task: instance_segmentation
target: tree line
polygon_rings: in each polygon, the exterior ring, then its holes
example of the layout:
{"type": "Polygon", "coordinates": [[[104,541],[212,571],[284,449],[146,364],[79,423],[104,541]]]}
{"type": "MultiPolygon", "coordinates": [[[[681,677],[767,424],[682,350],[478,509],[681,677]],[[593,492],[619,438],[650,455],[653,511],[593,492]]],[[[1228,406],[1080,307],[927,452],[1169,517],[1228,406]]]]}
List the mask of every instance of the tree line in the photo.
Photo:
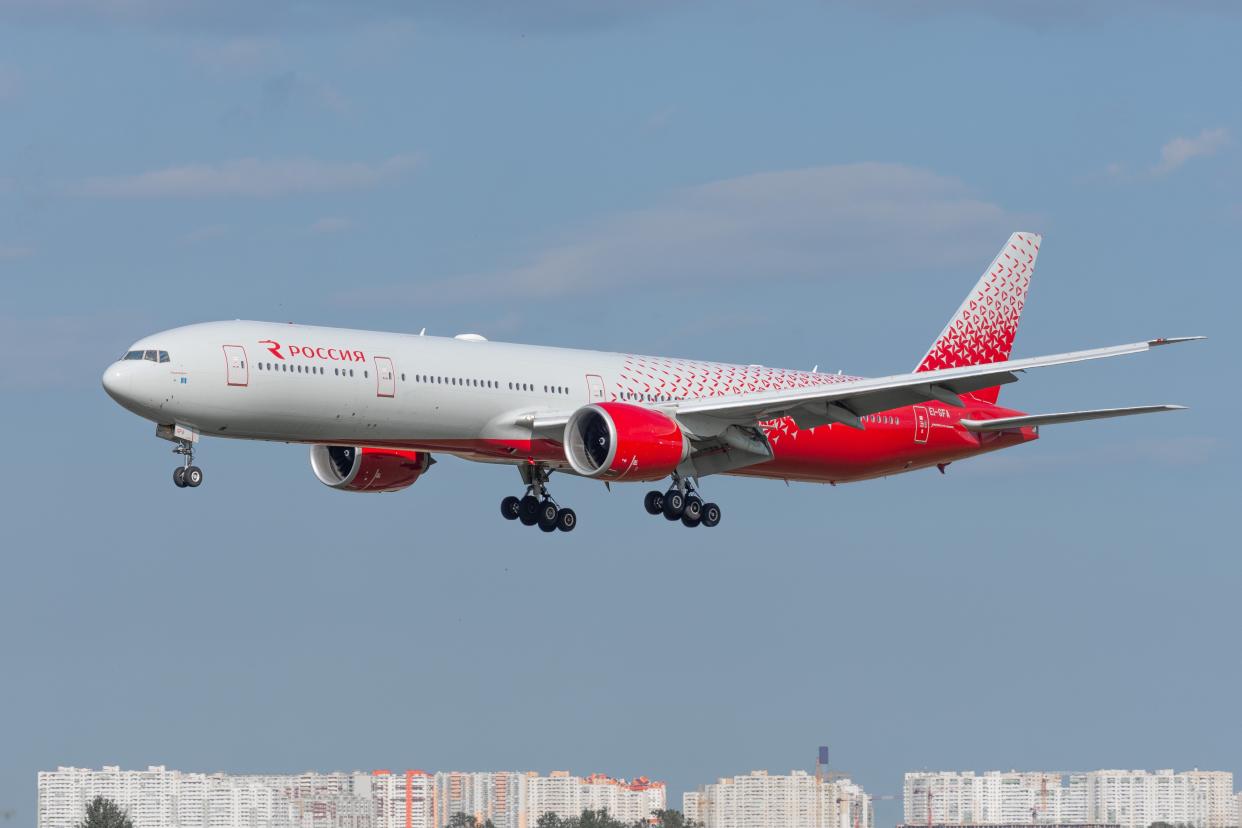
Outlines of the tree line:
{"type": "MultiPolygon", "coordinates": [[[[543,814],[537,822],[536,828],[702,828],[701,823],[685,820],[680,811],[670,809],[655,811],[652,815],[655,821],[641,820],[629,823],[611,817],[606,810],[585,810],[577,817],[562,818],[551,812],[543,814]]],[[[133,828],[133,823],[125,811],[110,799],[98,795],[87,807],[85,817],[75,828],[133,828]]],[[[496,828],[491,819],[479,821],[475,816],[457,812],[449,818],[448,828],[496,828]]]]}
{"type": "MultiPolygon", "coordinates": [[[[626,822],[613,817],[605,810],[583,810],[579,816],[563,818],[552,812],[545,813],[538,819],[535,828],[702,828],[702,824],[694,821],[687,821],[679,810],[668,809],[653,811],[652,818],[656,821],[644,820],[626,822]]],[[[473,816],[462,813],[452,815],[447,828],[496,828],[490,819],[480,822],[473,816]]]]}

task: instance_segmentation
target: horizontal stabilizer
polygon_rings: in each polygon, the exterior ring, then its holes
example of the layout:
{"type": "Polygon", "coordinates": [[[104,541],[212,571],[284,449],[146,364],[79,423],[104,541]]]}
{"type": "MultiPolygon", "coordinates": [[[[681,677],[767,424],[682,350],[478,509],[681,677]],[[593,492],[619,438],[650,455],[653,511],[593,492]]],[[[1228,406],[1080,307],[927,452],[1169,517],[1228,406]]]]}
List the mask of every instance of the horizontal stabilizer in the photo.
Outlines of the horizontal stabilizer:
{"type": "Polygon", "coordinates": [[[1183,410],[1186,406],[1174,405],[1150,405],[1142,406],[1020,416],[983,420],[962,419],[960,424],[968,430],[974,432],[984,432],[999,431],[1030,426],[1036,426],[1101,419],[1133,415],[1168,411],[1183,410]]]}

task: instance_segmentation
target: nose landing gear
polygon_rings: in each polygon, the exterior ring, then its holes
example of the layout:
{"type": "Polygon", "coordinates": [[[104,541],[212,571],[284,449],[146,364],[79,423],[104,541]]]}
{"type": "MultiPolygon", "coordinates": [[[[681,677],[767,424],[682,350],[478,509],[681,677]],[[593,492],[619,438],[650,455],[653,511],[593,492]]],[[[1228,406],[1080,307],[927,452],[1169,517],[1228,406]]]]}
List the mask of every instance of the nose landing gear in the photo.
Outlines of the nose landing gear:
{"type": "Polygon", "coordinates": [[[576,513],[568,507],[560,507],[547,490],[547,482],[551,472],[546,467],[539,465],[525,465],[517,467],[527,488],[524,497],[508,496],[501,501],[501,515],[508,520],[518,520],[525,526],[538,526],[545,534],[556,531],[571,532],[576,526],[576,513]]]}
{"type": "Polygon", "coordinates": [[[203,474],[201,469],[193,464],[194,446],[193,442],[187,439],[177,438],[173,452],[183,456],[183,465],[175,469],[173,475],[173,482],[179,488],[195,488],[202,484],[203,474]]]}
{"type": "Polygon", "coordinates": [[[678,474],[673,474],[673,484],[667,492],[649,491],[644,499],[644,509],[651,515],[662,515],[669,521],[681,521],[683,525],[692,528],[701,525],[709,527],[717,526],[721,518],[721,509],[716,503],[705,503],[701,498],[693,481],[678,474]]]}

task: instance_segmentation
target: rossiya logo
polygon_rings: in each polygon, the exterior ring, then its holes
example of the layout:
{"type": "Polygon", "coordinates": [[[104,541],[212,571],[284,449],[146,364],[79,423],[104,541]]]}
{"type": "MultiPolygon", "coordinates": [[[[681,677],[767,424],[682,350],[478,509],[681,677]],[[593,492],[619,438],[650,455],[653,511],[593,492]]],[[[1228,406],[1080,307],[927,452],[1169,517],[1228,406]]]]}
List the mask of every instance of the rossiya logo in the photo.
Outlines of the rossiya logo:
{"type": "Polygon", "coordinates": [[[284,346],[275,340],[262,340],[258,343],[264,345],[270,353],[278,359],[286,360],[281,348],[287,348],[289,357],[302,357],[308,359],[315,359],[352,362],[366,362],[365,353],[361,350],[330,348],[305,345],[292,345],[284,346]]]}

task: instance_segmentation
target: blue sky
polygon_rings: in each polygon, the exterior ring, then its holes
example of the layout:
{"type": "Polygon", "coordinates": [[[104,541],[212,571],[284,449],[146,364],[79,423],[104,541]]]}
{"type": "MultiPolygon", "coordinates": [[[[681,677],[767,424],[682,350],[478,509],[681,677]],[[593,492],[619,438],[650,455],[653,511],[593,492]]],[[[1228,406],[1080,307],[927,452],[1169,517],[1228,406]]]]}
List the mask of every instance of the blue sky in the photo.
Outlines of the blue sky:
{"type": "Polygon", "coordinates": [[[666,778],[675,794],[726,774],[809,766],[821,743],[874,794],[894,793],[910,768],[1206,767],[1240,771],[1237,510],[1237,241],[1242,232],[1241,20],[1230,5],[1078,4],[575,4],[323,4],[17,0],[0,4],[0,329],[7,471],[0,479],[6,538],[0,589],[0,803],[33,820],[35,771],[61,764],[147,766],[242,772],[381,767],[569,769],[666,778]],[[555,491],[581,515],[577,532],[549,538],[499,520],[497,502],[518,487],[512,471],[446,460],[404,494],[354,498],[319,486],[300,447],[205,442],[203,489],[174,490],[167,446],[103,395],[101,369],[139,335],[193,321],[239,317],[451,334],[875,374],[911,368],[1012,229],[1046,235],[1015,353],[1026,356],[1168,335],[1209,334],[1210,342],[1099,364],[1041,371],[1004,390],[1002,402],[1030,411],[1169,402],[1192,406],[1181,414],[1047,429],[1039,443],[935,472],[836,488],[724,479],[704,482],[726,513],[718,531],[692,534],[642,513],[642,488],[560,480],[555,491]]]}

